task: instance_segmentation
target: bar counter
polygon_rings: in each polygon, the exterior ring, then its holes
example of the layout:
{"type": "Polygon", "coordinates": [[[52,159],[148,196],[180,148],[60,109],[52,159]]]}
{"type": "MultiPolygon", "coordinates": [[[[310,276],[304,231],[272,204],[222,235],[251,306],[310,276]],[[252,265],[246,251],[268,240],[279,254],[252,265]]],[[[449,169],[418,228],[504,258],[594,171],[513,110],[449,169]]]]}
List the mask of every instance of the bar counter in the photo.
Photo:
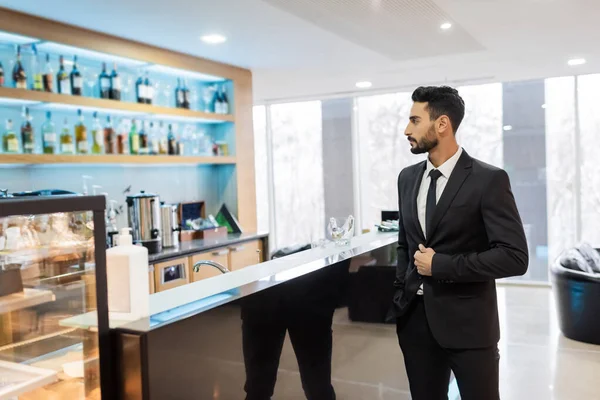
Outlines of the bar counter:
{"type": "Polygon", "coordinates": [[[245,397],[244,390],[269,391],[269,386],[260,383],[265,370],[264,355],[257,354],[274,344],[272,357],[279,359],[277,348],[281,331],[303,330],[305,334],[316,335],[300,354],[309,354],[315,349],[325,349],[321,355],[331,363],[331,327],[334,310],[339,306],[352,258],[396,244],[398,233],[382,233],[376,232],[354,237],[348,246],[337,246],[331,243],[324,247],[315,248],[173,289],[150,295],[150,317],[127,323],[111,321],[116,352],[121,399],[239,399],[245,397]],[[325,347],[314,346],[314,340],[325,343],[325,347]]]}
{"type": "Polygon", "coordinates": [[[235,245],[255,240],[264,239],[268,237],[268,233],[253,233],[230,234],[225,237],[219,238],[203,239],[181,242],[178,247],[170,248],[163,248],[161,252],[149,255],[149,259],[150,263],[160,262],[179,257],[187,256],[212,250],[219,248],[235,245]]]}

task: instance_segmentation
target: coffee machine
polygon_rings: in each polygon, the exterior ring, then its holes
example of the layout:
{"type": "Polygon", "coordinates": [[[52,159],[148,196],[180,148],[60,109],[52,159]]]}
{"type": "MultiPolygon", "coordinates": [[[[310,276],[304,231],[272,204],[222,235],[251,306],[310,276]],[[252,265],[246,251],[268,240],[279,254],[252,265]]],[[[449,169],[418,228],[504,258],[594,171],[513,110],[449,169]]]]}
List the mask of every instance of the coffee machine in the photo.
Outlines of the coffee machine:
{"type": "Polygon", "coordinates": [[[127,196],[126,201],[128,208],[128,220],[129,226],[132,230],[133,243],[142,245],[148,249],[149,254],[154,254],[159,253],[162,249],[160,202],[159,196],[141,190],[138,194],[127,196]]]}

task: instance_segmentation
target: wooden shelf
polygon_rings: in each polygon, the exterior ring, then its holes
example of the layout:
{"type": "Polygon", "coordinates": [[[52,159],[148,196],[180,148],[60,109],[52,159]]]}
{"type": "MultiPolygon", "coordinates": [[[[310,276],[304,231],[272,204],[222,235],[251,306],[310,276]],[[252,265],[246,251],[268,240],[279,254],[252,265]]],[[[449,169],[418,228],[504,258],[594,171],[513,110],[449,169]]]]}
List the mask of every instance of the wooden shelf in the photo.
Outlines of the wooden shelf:
{"type": "Polygon", "coordinates": [[[0,154],[0,164],[19,164],[32,165],[55,164],[111,164],[144,165],[167,164],[185,164],[208,165],[235,165],[236,161],[235,157],[227,156],[212,157],[208,156],[179,156],[157,155],[65,155],[43,154],[0,154]]]}
{"type": "Polygon", "coordinates": [[[44,103],[50,106],[55,105],[77,108],[94,109],[108,111],[118,111],[119,113],[144,114],[160,116],[166,119],[184,119],[199,122],[213,123],[234,122],[234,116],[229,114],[225,115],[182,109],[152,105],[133,103],[129,102],[78,96],[67,95],[4,87],[0,87],[0,100],[3,98],[13,101],[22,102],[44,103]]]}

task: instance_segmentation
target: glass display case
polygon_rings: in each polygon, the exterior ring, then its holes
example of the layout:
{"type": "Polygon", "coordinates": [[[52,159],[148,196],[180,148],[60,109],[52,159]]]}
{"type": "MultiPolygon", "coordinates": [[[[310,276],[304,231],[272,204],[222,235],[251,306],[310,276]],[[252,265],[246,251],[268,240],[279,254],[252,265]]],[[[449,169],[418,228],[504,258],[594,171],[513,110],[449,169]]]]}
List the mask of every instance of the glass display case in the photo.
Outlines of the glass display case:
{"type": "Polygon", "coordinates": [[[0,400],[93,399],[112,399],[107,385],[109,372],[109,333],[106,291],[105,231],[104,220],[105,200],[104,196],[49,196],[28,198],[0,198],[0,400]],[[83,315],[97,320],[97,329],[82,329],[68,321],[83,315]]]}

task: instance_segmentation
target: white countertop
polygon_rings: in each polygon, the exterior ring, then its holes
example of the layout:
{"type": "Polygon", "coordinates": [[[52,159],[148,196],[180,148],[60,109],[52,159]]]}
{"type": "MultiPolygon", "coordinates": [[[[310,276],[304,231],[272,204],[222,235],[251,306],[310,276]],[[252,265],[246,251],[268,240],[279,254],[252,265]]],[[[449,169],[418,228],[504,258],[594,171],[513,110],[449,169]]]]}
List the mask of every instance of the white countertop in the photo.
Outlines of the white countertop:
{"type": "Polygon", "coordinates": [[[222,293],[240,288],[246,285],[259,281],[266,281],[273,283],[270,286],[290,280],[336,263],[377,249],[397,242],[397,232],[384,233],[374,232],[354,237],[349,245],[340,247],[330,243],[325,247],[316,248],[248,267],[209,279],[189,284],[162,292],[156,293],[150,296],[150,307],[151,315],[157,314],[222,293]]]}

